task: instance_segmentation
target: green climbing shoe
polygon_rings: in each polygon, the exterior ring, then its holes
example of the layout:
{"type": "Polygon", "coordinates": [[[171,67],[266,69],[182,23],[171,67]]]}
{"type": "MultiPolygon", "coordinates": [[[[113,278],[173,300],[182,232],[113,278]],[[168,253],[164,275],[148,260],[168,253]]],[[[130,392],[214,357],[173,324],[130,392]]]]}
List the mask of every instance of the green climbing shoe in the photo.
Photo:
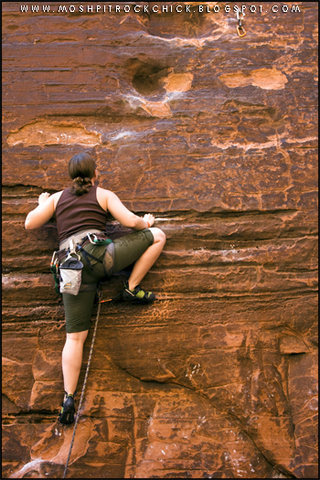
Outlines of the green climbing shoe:
{"type": "Polygon", "coordinates": [[[61,424],[68,425],[72,424],[74,421],[75,408],[74,401],[74,395],[72,394],[66,394],[63,402],[62,405],[58,419],[61,424]]]}
{"type": "Polygon", "coordinates": [[[124,288],[120,295],[121,296],[121,300],[127,302],[135,304],[147,304],[152,303],[156,299],[155,295],[151,292],[148,292],[142,289],[139,285],[137,286],[132,290],[129,289],[127,281],[124,286],[124,288]]]}

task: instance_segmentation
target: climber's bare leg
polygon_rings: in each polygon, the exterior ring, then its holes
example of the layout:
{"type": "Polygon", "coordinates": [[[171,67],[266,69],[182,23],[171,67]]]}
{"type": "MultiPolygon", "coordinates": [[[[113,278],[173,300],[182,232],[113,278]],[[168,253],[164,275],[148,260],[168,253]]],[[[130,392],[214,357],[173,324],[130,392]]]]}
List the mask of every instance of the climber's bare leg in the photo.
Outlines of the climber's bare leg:
{"type": "Polygon", "coordinates": [[[152,233],[154,238],[154,242],[142,255],[136,262],[134,266],[128,281],[129,290],[133,290],[142,280],[146,274],[150,269],[157,259],[162,251],[166,241],[166,236],[164,232],[160,229],[156,227],[149,228],[152,233]]]}
{"type": "Polygon", "coordinates": [[[88,330],[72,333],[67,333],[66,341],[63,349],[62,356],[62,368],[64,380],[64,388],[66,393],[73,394],[76,390],[82,363],[83,350],[83,346],[88,334],[88,330]]]}

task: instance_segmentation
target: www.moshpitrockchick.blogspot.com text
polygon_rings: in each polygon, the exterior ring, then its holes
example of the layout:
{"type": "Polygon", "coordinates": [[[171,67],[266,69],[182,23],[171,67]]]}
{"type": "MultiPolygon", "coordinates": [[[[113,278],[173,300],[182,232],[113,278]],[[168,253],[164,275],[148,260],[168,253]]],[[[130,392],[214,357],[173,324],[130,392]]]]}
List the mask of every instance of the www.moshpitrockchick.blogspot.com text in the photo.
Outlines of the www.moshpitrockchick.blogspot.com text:
{"type": "Polygon", "coordinates": [[[299,5],[294,5],[271,3],[267,2],[262,4],[246,4],[232,5],[228,4],[224,5],[214,4],[188,4],[184,3],[164,4],[160,3],[151,5],[147,4],[123,4],[125,3],[117,4],[113,3],[105,4],[91,4],[87,3],[79,4],[46,4],[42,3],[26,4],[20,4],[20,13],[55,13],[66,14],[75,13],[79,14],[100,13],[110,14],[125,13],[145,13],[143,14],[154,13],[170,14],[174,13],[178,14],[185,13],[235,13],[240,10],[242,14],[265,14],[269,13],[274,14],[281,13],[285,14],[292,13],[301,13],[301,9],[299,5]]]}

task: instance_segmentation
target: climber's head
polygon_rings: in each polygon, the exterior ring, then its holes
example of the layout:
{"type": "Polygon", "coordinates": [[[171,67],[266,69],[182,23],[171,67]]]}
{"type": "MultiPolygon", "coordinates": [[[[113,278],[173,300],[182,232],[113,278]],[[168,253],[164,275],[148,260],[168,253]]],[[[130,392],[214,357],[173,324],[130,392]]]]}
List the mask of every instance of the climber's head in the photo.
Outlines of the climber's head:
{"type": "Polygon", "coordinates": [[[70,177],[73,181],[73,192],[77,195],[81,195],[88,192],[92,185],[92,180],[96,175],[96,163],[94,158],[87,152],[83,152],[73,156],[70,160],[68,168],[70,177]]]}

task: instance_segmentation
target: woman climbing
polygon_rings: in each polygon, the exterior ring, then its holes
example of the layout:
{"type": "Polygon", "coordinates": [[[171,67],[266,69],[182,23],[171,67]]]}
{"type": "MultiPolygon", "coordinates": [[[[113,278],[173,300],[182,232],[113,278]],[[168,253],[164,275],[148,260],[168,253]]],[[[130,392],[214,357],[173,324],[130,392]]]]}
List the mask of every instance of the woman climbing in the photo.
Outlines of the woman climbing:
{"type": "Polygon", "coordinates": [[[73,423],[75,410],[74,397],[81,368],[84,343],[87,337],[98,283],[102,278],[107,277],[134,263],[133,269],[120,295],[121,300],[133,303],[152,303],[156,295],[141,288],[140,283],[159,256],[164,246],[166,239],[164,232],[158,228],[153,227],[155,219],[152,214],[146,214],[143,218],[136,215],[125,207],[115,193],[95,185],[97,174],[95,160],[87,153],[81,153],[72,157],[69,163],[69,174],[72,180],[72,186],[51,195],[46,192],[39,195],[38,206],[27,215],[25,222],[25,229],[36,229],[47,223],[54,216],[56,220],[59,242],[59,253],[70,252],[70,246],[77,246],[77,255],[83,265],[79,294],[62,293],[66,323],[66,340],[62,354],[62,368],[65,394],[58,420],[63,424],[73,423]],[[107,220],[107,211],[124,226],[137,230],[112,241],[106,238],[105,229],[107,220]]]}

